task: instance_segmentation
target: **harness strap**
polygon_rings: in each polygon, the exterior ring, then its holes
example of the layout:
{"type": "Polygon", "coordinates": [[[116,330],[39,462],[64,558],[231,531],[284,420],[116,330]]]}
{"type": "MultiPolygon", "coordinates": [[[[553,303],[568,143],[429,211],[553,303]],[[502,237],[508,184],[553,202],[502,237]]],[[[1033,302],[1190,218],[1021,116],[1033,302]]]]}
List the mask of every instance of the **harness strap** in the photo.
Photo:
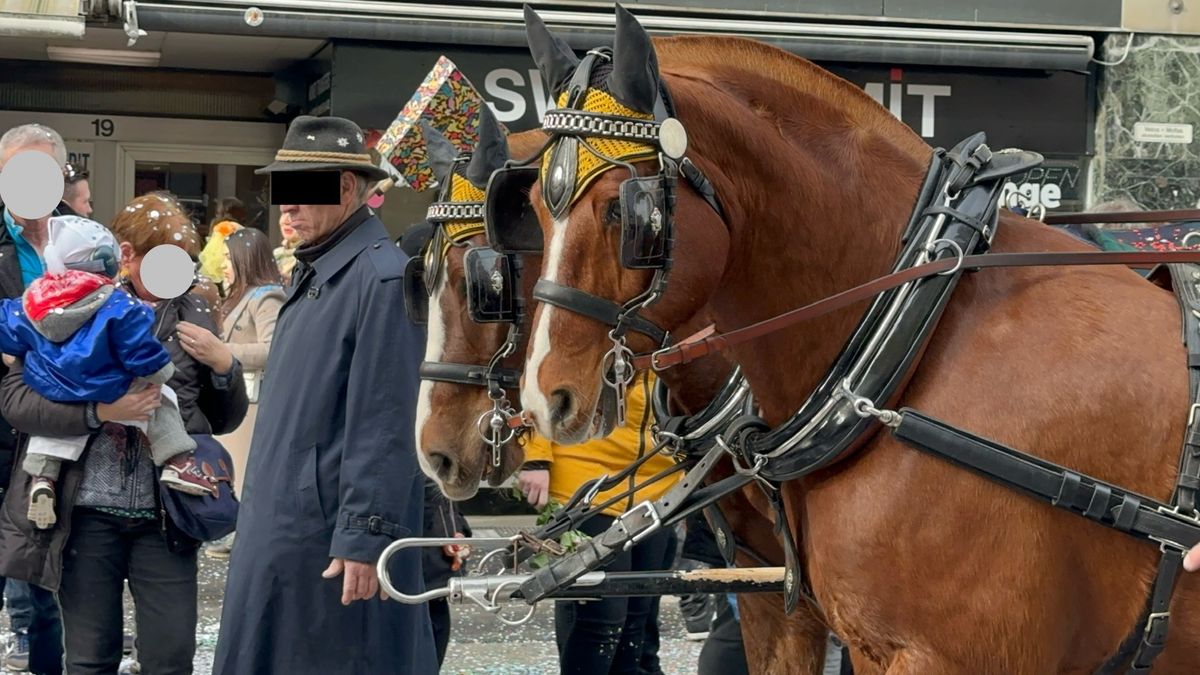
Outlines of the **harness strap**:
{"type": "Polygon", "coordinates": [[[421,379],[470,386],[488,387],[489,375],[495,377],[499,385],[504,388],[518,388],[521,376],[521,371],[514,369],[498,367],[494,368],[484,365],[461,364],[444,362],[430,362],[426,361],[419,366],[419,375],[421,379]]]}
{"type": "Polygon", "coordinates": [[[992,229],[990,225],[975,217],[960,210],[948,206],[934,205],[925,209],[922,215],[936,215],[943,214],[974,229],[983,239],[988,240],[992,229]]]}
{"type": "Polygon", "coordinates": [[[629,329],[647,336],[656,344],[663,345],[668,343],[668,333],[640,315],[626,313],[626,309],[621,305],[578,289],[561,285],[546,279],[539,279],[534,286],[533,293],[534,299],[590,318],[610,327],[615,327],[622,321],[629,329]]]}
{"type": "Polygon", "coordinates": [[[722,220],[726,220],[726,214],[716,193],[715,187],[703,172],[688,158],[684,157],[679,163],[679,170],[681,174],[691,185],[698,195],[706,201],[722,220]]]}
{"type": "MultiPolygon", "coordinates": [[[[1182,517],[1196,517],[1196,492],[1200,482],[1200,418],[1196,413],[1200,406],[1200,317],[1196,316],[1200,308],[1200,268],[1190,265],[1168,265],[1173,287],[1180,302],[1182,321],[1183,339],[1188,351],[1190,397],[1193,403],[1190,409],[1174,496],[1175,510],[1182,517]]],[[[1164,544],[1161,548],[1162,555],[1152,589],[1148,612],[1138,624],[1143,626],[1134,656],[1127,672],[1131,674],[1149,673],[1156,658],[1165,649],[1170,620],[1170,603],[1177,585],[1182,566],[1183,551],[1178,551],[1164,544]]]]}
{"type": "Polygon", "coordinates": [[[1200,251],[1146,252],[995,253],[945,258],[895,272],[813,303],[727,333],[716,333],[708,328],[676,344],[653,353],[634,357],[634,367],[640,370],[649,368],[658,371],[691,362],[702,357],[837,311],[908,283],[959,268],[973,270],[987,268],[1051,266],[1117,265],[1140,265],[1147,266],[1170,263],[1200,263],[1200,251]]]}
{"type": "Polygon", "coordinates": [[[895,436],[913,447],[958,465],[1045,502],[1143,540],[1152,541],[1182,554],[1200,541],[1200,521],[1179,515],[1173,507],[1109,483],[961,430],[911,409],[902,409],[900,422],[894,429],[895,436]]]}
{"type": "Polygon", "coordinates": [[[600,567],[623,551],[660,529],[671,525],[731,494],[753,480],[750,476],[736,474],[706,487],[702,483],[725,452],[720,446],[714,446],[693,468],[665,494],[656,501],[643,501],[614,521],[613,525],[602,534],[583,543],[570,555],[534,572],[521,588],[522,596],[530,603],[545,599],[557,589],[574,582],[590,570],[600,567]]]}

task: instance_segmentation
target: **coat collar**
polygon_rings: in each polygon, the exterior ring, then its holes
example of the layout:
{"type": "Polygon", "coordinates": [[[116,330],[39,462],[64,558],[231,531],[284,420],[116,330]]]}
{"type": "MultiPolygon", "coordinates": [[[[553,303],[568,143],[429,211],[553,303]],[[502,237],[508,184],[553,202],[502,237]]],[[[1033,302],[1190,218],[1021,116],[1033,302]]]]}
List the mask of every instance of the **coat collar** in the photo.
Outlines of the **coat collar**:
{"type": "Polygon", "coordinates": [[[314,270],[314,285],[323,285],[350,263],[360,253],[369,245],[381,238],[386,238],[388,234],[384,226],[366,206],[350,216],[346,224],[351,230],[334,246],[311,263],[314,270]]]}

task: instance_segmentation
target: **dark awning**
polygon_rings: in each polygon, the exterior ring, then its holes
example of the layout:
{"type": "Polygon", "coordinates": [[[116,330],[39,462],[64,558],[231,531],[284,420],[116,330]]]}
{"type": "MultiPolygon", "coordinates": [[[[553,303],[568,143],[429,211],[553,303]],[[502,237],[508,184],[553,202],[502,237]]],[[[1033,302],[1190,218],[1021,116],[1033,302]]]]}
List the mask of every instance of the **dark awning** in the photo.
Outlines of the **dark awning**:
{"type": "MultiPolygon", "coordinates": [[[[743,18],[684,15],[647,14],[638,16],[647,29],[658,35],[698,33],[747,36],[768,42],[815,61],[1058,70],[1085,70],[1094,53],[1093,38],[1081,34],[857,24],[809,23],[777,17],[743,18]]],[[[465,3],[456,6],[402,2],[339,0],[260,0],[255,6],[263,11],[262,23],[254,27],[247,22],[244,0],[198,0],[190,3],[161,0],[136,3],[137,18],[143,30],[159,31],[452,44],[457,45],[519,47],[526,45],[522,15],[519,8],[465,3]]],[[[611,8],[540,11],[545,20],[575,48],[586,49],[608,40],[614,19],[611,8]]]]}

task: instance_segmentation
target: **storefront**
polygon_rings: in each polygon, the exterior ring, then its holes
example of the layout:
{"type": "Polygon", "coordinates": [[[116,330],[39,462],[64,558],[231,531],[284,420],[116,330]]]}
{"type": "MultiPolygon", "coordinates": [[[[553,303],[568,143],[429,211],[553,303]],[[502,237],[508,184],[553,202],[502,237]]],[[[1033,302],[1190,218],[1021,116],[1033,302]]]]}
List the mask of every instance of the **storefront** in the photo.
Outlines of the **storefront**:
{"type": "MultiPolygon", "coordinates": [[[[1008,189],[1021,191],[1027,200],[1053,209],[1079,209],[1085,196],[1087,162],[1092,150],[1095,98],[1094,77],[1089,71],[1039,70],[822,62],[824,67],[859,86],[935,146],[949,147],[975,131],[987,131],[992,148],[1019,147],[1044,153],[1047,164],[1014,182],[1008,189]]],[[[312,102],[370,128],[385,129],[439,56],[444,54],[454,61],[481,91],[500,120],[514,131],[534,128],[551,103],[550,98],[526,49],[474,49],[455,46],[386,46],[338,41],[333,44],[332,71],[323,80],[330,90],[312,102]]],[[[391,195],[384,211],[393,226],[403,227],[419,219],[429,196],[404,191],[391,195]]]]}

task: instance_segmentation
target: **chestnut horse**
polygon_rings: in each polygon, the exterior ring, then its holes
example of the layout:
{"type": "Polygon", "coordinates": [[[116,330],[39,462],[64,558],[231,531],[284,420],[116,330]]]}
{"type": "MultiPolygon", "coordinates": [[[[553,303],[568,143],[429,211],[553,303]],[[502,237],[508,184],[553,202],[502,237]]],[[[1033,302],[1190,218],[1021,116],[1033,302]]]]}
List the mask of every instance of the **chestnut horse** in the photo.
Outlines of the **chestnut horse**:
{"type": "MultiPolygon", "coordinates": [[[[491,469],[491,450],[479,436],[477,419],[493,407],[484,387],[425,380],[420,384],[420,404],[416,428],[418,452],[422,467],[448,497],[461,500],[472,497],[483,479],[496,486],[520,467],[525,453],[515,439],[504,445],[501,468],[491,469]]],[[[430,301],[426,361],[485,365],[502,346],[507,338],[507,324],[477,323],[468,317],[464,257],[470,247],[488,245],[484,234],[476,234],[449,248],[430,301]]],[[[827,628],[806,605],[785,617],[780,595],[757,594],[738,597],[742,624],[751,639],[746,641],[747,658],[753,673],[788,670],[817,674],[822,670],[827,628]]],[[[739,543],[774,566],[784,563],[783,552],[773,532],[772,513],[758,489],[752,486],[721,501],[721,507],[739,543]]],[[[691,380],[688,390],[672,388],[672,400],[685,412],[694,412],[706,405],[728,375],[731,366],[723,359],[713,359],[663,374],[667,382],[686,376],[691,380]]],[[[518,157],[530,156],[544,145],[547,136],[541,131],[527,131],[508,136],[509,151],[518,157]]],[[[541,256],[526,254],[521,282],[527,305],[542,261],[541,256]]],[[[523,336],[513,356],[503,362],[506,367],[519,366],[527,344],[523,336]]],[[[756,566],[762,563],[741,551],[739,565],[756,566]]],[[[528,335],[529,312],[521,334],[528,335]]],[[[514,401],[518,392],[508,392],[514,401]]]]}
{"type": "MultiPolygon", "coordinates": [[[[848,643],[856,673],[896,675],[1094,673],[1118,648],[1142,615],[1160,552],[1155,547],[1049,507],[903,445],[888,434],[875,434],[854,456],[821,472],[783,486],[808,579],[834,631],[848,643]]],[[[612,83],[624,106],[649,114],[661,79],[689,136],[688,156],[714,184],[725,217],[680,182],[668,290],[641,315],[680,336],[680,321],[708,305],[720,331],[743,327],[888,273],[932,150],[863,91],[801,58],[754,41],[719,37],[681,37],[651,41],[628,13],[619,8],[612,70],[633,80],[612,83]]],[[[964,277],[900,402],[957,426],[1163,501],[1171,497],[1189,400],[1178,307],[1172,295],[1123,268],[989,270],[964,277]]],[[[536,310],[521,400],[540,433],[555,440],[576,440],[595,407],[610,344],[606,328],[560,308],[541,305],[536,310]]],[[[650,273],[621,267],[618,187],[628,172],[615,168],[589,183],[564,217],[551,218],[538,183],[529,197],[547,242],[542,277],[623,303],[648,288],[650,273]]],[[[778,426],[804,402],[846,342],[865,305],[771,335],[731,351],[747,376],[766,422],[778,426]]],[[[1196,673],[1200,667],[1200,578],[1183,578],[1174,601],[1171,639],[1154,673],[1196,673]]],[[[992,248],[999,251],[1072,251],[1080,245],[1041,224],[1005,213],[992,248]]],[[[578,60],[534,15],[527,20],[535,60],[558,96],[578,60]]],[[[644,352],[657,346],[631,334],[630,347],[644,352]]],[[[686,372],[671,388],[687,391],[686,372]]],[[[656,161],[638,167],[656,172],[656,161]]]]}

